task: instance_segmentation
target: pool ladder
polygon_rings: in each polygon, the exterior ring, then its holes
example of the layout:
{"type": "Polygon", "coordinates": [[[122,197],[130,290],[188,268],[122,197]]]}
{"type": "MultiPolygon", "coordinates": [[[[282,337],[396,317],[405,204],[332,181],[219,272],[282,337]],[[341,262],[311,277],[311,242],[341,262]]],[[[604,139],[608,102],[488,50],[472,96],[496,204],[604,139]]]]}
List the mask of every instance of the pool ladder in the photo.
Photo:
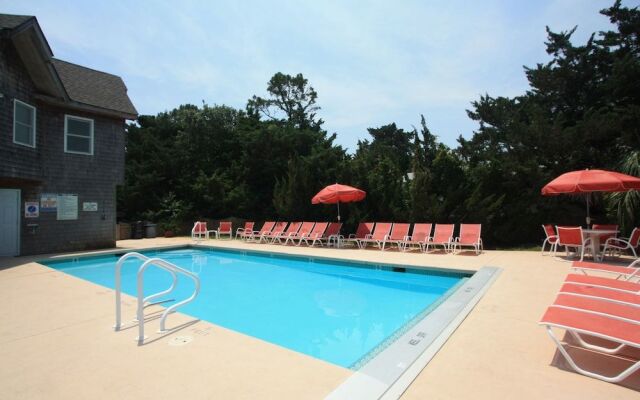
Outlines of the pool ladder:
{"type": "Polygon", "coordinates": [[[116,319],[114,327],[114,331],[118,331],[122,328],[121,319],[121,269],[125,261],[131,258],[136,258],[143,261],[137,273],[137,302],[138,344],[142,345],[145,339],[144,330],[144,308],[150,305],[162,303],[162,302],[151,303],[152,301],[170,293],[175,290],[178,280],[177,274],[185,275],[193,280],[195,284],[195,289],[193,293],[190,297],[175,304],[167,308],[163,313],[160,319],[160,333],[166,332],[165,325],[165,321],[168,315],[173,312],[179,307],[191,302],[198,296],[200,289],[200,280],[197,275],[160,258],[151,258],[136,252],[129,252],[121,257],[117,262],[115,270],[115,285],[116,319]],[[172,275],[173,281],[170,287],[163,291],[148,296],[144,299],[144,272],[151,266],[155,266],[163,269],[167,271],[172,275]]]}

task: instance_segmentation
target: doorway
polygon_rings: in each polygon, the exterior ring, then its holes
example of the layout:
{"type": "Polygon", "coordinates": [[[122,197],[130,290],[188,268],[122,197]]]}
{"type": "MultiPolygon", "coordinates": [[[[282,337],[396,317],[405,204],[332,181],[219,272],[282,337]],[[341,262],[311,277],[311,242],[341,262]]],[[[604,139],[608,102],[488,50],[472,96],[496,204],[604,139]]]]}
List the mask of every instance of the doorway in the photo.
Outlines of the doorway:
{"type": "Polygon", "coordinates": [[[17,256],[20,252],[20,243],[19,239],[20,233],[20,190],[14,189],[0,189],[0,256],[17,256]]]}

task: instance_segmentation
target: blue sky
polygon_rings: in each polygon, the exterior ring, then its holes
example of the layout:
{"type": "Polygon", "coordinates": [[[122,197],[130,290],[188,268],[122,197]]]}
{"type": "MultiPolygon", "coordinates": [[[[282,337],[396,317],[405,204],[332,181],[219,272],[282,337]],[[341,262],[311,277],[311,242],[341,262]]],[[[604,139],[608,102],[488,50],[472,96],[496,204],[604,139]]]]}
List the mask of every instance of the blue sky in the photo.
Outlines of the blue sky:
{"type": "Polygon", "coordinates": [[[511,96],[523,93],[527,86],[522,67],[549,60],[544,50],[546,24],[554,31],[567,30],[578,24],[573,43],[583,43],[592,32],[611,28],[609,21],[597,11],[612,5],[612,1],[561,0],[407,1],[313,1],[193,1],[13,1],[0,0],[1,12],[36,16],[57,58],[119,75],[124,79],[134,103],[141,114],[155,114],[188,103],[223,104],[242,109],[252,95],[266,96],[266,84],[274,73],[303,74],[318,92],[319,116],[325,120],[325,129],[337,133],[337,143],[354,151],[358,139],[368,138],[366,128],[396,122],[400,128],[410,129],[419,124],[421,114],[425,115],[429,127],[444,143],[455,146],[458,135],[470,137],[477,125],[467,117],[465,110],[482,94],[511,96]]]}

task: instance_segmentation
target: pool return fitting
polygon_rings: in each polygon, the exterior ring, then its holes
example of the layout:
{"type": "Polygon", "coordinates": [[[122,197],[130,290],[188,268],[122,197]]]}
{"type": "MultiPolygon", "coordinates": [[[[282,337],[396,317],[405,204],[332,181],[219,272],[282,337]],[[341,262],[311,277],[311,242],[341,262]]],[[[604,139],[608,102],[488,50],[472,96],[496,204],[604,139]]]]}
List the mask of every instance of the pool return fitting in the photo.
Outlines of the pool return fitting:
{"type": "Polygon", "coordinates": [[[151,258],[136,252],[130,252],[120,257],[116,264],[115,271],[115,309],[116,319],[114,327],[114,331],[120,331],[121,327],[121,273],[122,267],[125,261],[131,258],[136,258],[143,261],[137,272],[137,312],[136,314],[138,326],[138,345],[144,344],[145,337],[144,332],[144,308],[151,305],[163,303],[167,301],[151,302],[176,290],[178,279],[178,274],[186,275],[194,281],[195,287],[193,294],[188,298],[176,303],[165,310],[160,319],[160,326],[159,333],[168,332],[165,328],[165,323],[167,316],[178,308],[191,302],[196,298],[200,290],[200,280],[198,276],[165,260],[158,258],[151,258]],[[172,276],[173,280],[171,286],[167,289],[151,295],[144,298],[144,273],[151,265],[168,271],[172,276]]]}

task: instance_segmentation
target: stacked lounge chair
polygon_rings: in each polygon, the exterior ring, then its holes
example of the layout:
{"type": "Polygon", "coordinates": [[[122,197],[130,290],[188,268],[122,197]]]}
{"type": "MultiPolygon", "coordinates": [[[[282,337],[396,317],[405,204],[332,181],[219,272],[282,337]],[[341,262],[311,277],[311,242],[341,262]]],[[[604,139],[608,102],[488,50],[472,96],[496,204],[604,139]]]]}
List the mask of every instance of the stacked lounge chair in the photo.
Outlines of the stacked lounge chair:
{"type": "Polygon", "coordinates": [[[575,262],[573,267],[583,274],[569,274],[559,292],[555,301],[547,310],[539,322],[544,327],[562,355],[575,371],[584,375],[610,382],[620,382],[640,368],[640,360],[628,359],[630,365],[615,375],[603,375],[578,364],[567,350],[568,344],[562,342],[555,334],[553,329],[563,329],[581,347],[605,357],[624,353],[627,347],[640,349],[640,283],[628,281],[633,277],[638,277],[639,259],[627,267],[603,264],[598,266],[591,263],[575,262]],[[627,280],[590,275],[586,275],[587,271],[594,272],[611,273],[627,280]],[[598,343],[593,341],[593,337],[605,340],[598,343]]]}

